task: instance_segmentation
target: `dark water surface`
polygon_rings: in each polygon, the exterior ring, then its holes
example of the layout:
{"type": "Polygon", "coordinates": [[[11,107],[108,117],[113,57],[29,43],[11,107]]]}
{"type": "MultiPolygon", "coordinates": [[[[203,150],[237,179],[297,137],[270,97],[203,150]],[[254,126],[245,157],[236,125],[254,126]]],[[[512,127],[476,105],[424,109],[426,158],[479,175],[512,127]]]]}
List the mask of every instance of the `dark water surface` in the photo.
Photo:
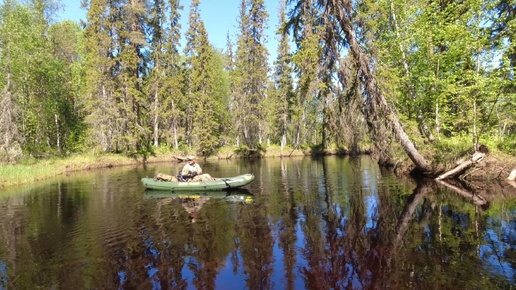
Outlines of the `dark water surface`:
{"type": "Polygon", "coordinates": [[[175,174],[182,165],[174,163],[153,164],[146,167],[128,167],[81,173],[0,193],[0,289],[508,289],[515,287],[516,252],[516,201],[509,199],[491,203],[488,208],[477,206],[473,201],[434,183],[419,183],[400,180],[390,173],[381,169],[367,157],[357,158],[326,157],[318,158],[267,159],[252,161],[218,161],[201,164],[205,172],[217,177],[253,173],[257,178],[243,190],[227,195],[223,193],[170,194],[145,190],[139,179],[159,172],[175,174]]]}

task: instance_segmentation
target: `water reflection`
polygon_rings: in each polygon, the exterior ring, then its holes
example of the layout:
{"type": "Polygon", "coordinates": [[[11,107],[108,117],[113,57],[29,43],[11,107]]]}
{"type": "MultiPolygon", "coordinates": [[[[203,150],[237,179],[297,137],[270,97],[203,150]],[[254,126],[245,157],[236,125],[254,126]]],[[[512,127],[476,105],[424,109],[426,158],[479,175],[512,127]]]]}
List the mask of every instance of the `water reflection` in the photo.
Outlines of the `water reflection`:
{"type": "Polygon", "coordinates": [[[175,170],[175,164],[161,164],[135,168],[123,168],[87,173],[52,181],[45,185],[0,194],[0,289],[58,288],[117,289],[303,289],[496,289],[509,288],[514,282],[516,233],[516,203],[514,199],[490,200],[488,208],[473,196],[466,197],[451,187],[431,182],[402,180],[379,168],[368,158],[331,158],[303,158],[258,160],[251,162],[225,161],[202,164],[212,176],[232,176],[250,172],[257,177],[244,191],[228,192],[171,193],[145,190],[138,181],[142,177],[175,170]]]}
{"type": "Polygon", "coordinates": [[[192,223],[196,222],[198,213],[206,202],[212,199],[220,199],[230,203],[244,203],[248,204],[253,202],[255,198],[248,189],[235,189],[230,191],[218,191],[196,192],[189,191],[183,192],[173,192],[153,190],[146,190],[144,194],[144,198],[150,198],[161,199],[158,203],[160,208],[165,205],[169,204],[175,200],[178,200],[189,215],[192,223]]]}

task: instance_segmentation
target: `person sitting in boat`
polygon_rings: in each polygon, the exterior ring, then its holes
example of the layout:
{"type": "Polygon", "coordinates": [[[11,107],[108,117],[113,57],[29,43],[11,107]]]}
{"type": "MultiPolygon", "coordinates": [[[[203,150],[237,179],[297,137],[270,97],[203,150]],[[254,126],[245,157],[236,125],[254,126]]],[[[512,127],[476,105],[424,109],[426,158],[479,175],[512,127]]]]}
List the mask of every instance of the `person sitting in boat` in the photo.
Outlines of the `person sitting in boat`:
{"type": "Polygon", "coordinates": [[[196,157],[191,155],[186,158],[187,162],[178,176],[177,180],[182,181],[210,181],[215,179],[208,174],[204,174],[202,173],[202,169],[198,163],[196,161],[196,157]]]}
{"type": "Polygon", "coordinates": [[[191,155],[186,158],[187,162],[184,166],[180,174],[184,180],[190,180],[192,179],[196,176],[202,174],[202,169],[198,163],[196,161],[196,157],[192,155],[191,155]]]}

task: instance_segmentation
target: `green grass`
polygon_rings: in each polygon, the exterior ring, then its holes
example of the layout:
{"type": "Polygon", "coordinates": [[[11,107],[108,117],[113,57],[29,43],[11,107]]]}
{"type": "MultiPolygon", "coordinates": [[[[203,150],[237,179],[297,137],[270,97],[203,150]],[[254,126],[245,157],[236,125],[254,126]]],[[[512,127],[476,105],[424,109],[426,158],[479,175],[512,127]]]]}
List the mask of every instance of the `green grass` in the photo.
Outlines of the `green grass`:
{"type": "Polygon", "coordinates": [[[91,155],[80,155],[61,159],[56,158],[44,160],[27,159],[22,161],[18,164],[13,165],[5,164],[0,165],[0,189],[22,184],[25,184],[57,176],[70,172],[98,168],[112,167],[125,165],[136,164],[141,161],[117,155],[89,156],[91,155]]]}

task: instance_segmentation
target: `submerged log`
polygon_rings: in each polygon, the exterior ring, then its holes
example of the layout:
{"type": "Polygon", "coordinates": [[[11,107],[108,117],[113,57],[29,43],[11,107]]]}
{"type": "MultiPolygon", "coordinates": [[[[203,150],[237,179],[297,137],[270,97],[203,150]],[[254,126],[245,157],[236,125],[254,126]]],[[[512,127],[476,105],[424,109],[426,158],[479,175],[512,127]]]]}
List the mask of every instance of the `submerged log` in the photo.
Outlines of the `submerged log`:
{"type": "Polygon", "coordinates": [[[437,181],[442,180],[447,178],[452,177],[462,172],[468,168],[474,165],[482,160],[486,155],[485,153],[478,151],[474,153],[470,159],[460,164],[453,169],[444,173],[436,178],[437,181]]]}

